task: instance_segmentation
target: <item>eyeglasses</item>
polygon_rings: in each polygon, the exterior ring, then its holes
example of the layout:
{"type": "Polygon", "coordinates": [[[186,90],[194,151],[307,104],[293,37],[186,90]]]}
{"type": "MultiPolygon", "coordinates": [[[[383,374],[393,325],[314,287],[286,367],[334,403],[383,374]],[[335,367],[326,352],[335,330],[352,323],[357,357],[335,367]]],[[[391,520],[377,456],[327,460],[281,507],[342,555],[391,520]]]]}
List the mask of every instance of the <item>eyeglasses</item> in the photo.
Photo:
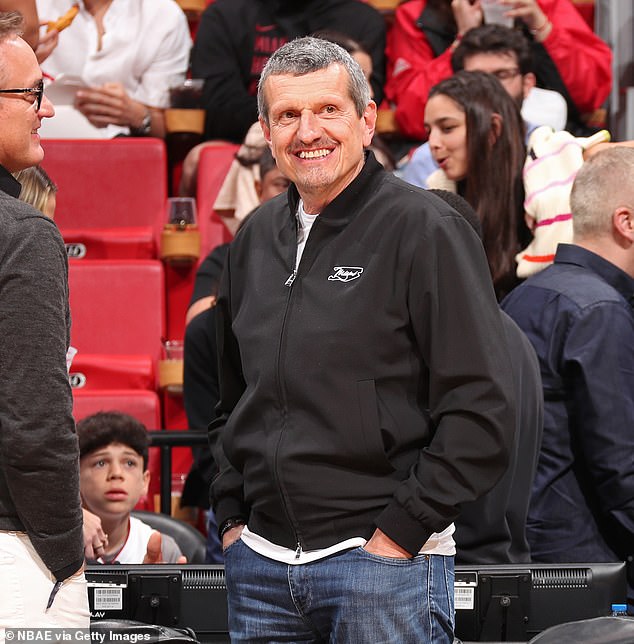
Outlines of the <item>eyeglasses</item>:
{"type": "Polygon", "coordinates": [[[495,76],[501,81],[504,81],[512,79],[521,74],[520,68],[514,67],[513,68],[501,69],[490,72],[495,76]]]}
{"type": "Polygon", "coordinates": [[[44,85],[42,80],[37,86],[31,88],[9,89],[4,89],[0,90],[0,94],[22,94],[33,97],[33,102],[36,106],[36,111],[39,111],[41,106],[43,95],[44,89],[44,85]]]}

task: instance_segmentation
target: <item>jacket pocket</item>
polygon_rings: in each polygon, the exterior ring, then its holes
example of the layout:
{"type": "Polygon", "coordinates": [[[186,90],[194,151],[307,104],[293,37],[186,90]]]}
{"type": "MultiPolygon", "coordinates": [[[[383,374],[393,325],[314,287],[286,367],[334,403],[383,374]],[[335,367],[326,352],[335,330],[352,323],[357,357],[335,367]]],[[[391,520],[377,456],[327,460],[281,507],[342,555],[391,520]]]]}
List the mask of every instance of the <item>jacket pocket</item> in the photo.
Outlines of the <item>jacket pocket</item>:
{"type": "Polygon", "coordinates": [[[394,469],[387,456],[381,436],[381,430],[379,417],[378,402],[374,380],[357,381],[357,388],[360,416],[360,422],[367,453],[371,458],[372,464],[377,468],[376,472],[391,473],[394,469]]]}

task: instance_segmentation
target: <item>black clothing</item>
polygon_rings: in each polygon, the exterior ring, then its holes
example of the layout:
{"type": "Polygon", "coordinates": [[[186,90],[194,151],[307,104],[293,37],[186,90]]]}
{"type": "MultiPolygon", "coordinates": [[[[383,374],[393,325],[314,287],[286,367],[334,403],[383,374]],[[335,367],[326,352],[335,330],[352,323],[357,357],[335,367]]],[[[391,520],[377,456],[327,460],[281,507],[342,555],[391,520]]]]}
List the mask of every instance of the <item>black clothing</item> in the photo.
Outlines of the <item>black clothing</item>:
{"type": "Polygon", "coordinates": [[[482,245],[468,223],[443,201],[386,173],[370,153],[360,173],[315,219],[296,274],[294,268],[297,249],[296,214],[299,198],[295,187],[262,205],[242,228],[231,245],[216,308],[220,375],[219,418],[210,425],[210,444],[220,471],[211,488],[218,525],[234,515],[246,518],[251,531],[287,548],[320,549],[354,536],[370,537],[376,526],[414,555],[434,532],[441,532],[458,516],[460,503],[472,500],[492,487],[504,472],[515,429],[514,391],[507,348],[482,245]]]}
{"type": "Polygon", "coordinates": [[[533,483],[539,455],[543,430],[543,393],[538,360],[530,341],[509,316],[501,312],[503,325],[508,345],[510,349],[517,405],[516,433],[507,471],[491,490],[478,499],[463,505],[459,517],[455,520],[456,564],[497,564],[526,563],[532,560],[526,532],[526,524],[533,483]]]}

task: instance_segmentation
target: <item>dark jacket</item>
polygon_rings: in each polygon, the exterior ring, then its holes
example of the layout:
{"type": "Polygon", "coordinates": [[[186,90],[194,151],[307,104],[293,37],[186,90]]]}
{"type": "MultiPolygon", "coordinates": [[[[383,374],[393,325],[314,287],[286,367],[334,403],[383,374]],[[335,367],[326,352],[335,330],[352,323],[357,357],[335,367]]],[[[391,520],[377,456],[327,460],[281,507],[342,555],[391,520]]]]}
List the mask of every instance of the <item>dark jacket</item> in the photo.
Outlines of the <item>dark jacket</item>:
{"type": "Polygon", "coordinates": [[[82,517],[79,493],[79,452],[72,411],[72,399],[65,358],[69,340],[70,323],[68,299],[67,258],[61,235],[53,222],[29,205],[16,199],[21,186],[0,166],[0,367],[0,530],[24,531],[49,570],[61,581],[76,572],[83,563],[82,517]]]}
{"type": "Polygon", "coordinates": [[[468,223],[445,202],[386,173],[370,154],[359,176],[327,206],[313,224],[297,273],[292,281],[297,246],[295,214],[299,196],[295,188],[263,205],[242,228],[231,246],[217,304],[221,399],[218,418],[210,427],[210,440],[220,472],[212,484],[218,525],[235,514],[247,518],[250,529],[278,545],[309,550],[325,547],[355,535],[369,537],[377,526],[410,553],[416,553],[432,533],[443,530],[457,517],[460,504],[487,491],[505,471],[515,420],[512,379],[506,345],[482,245],[468,223]]]}
{"type": "Polygon", "coordinates": [[[526,532],[526,525],[534,477],[540,451],[543,427],[543,396],[539,365],[534,349],[526,336],[509,316],[501,312],[503,325],[508,345],[510,349],[517,406],[516,431],[507,471],[491,490],[475,501],[464,504],[455,523],[456,564],[497,564],[526,563],[531,561],[531,554],[526,532]]]}
{"type": "Polygon", "coordinates": [[[372,86],[377,104],[382,100],[385,77],[385,22],[380,13],[369,5],[359,0],[308,0],[301,2],[294,0],[216,0],[202,15],[192,52],[192,77],[205,79],[203,100],[206,111],[206,139],[221,138],[241,143],[248,129],[257,119],[257,81],[266,62],[272,53],[284,43],[296,37],[309,35],[319,30],[337,31],[355,39],[362,44],[371,55],[373,63],[372,86]]]}
{"type": "Polygon", "coordinates": [[[559,244],[553,264],[522,284],[503,301],[502,306],[528,336],[536,351],[539,360],[545,401],[543,438],[527,525],[527,532],[534,560],[548,562],[600,562],[624,560],[634,552],[634,279],[602,257],[577,245],[559,244]]]}

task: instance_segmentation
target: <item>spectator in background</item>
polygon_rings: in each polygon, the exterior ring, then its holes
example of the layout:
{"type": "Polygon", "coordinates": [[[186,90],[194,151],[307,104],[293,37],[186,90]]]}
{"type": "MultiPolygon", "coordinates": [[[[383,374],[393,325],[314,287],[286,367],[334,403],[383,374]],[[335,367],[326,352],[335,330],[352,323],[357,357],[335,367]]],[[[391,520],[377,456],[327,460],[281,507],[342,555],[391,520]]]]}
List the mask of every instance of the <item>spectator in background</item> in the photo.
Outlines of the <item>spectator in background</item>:
{"type": "MultiPolygon", "coordinates": [[[[184,14],[174,0],[84,0],[71,25],[59,33],[55,30],[42,35],[40,46],[53,50],[42,63],[43,72],[54,78],[61,74],[80,77],[86,86],[77,91],[74,106],[98,131],[95,136],[111,137],[121,134],[164,137],[165,132],[163,111],[169,104],[168,88],[171,84],[184,80],[188,67],[191,42],[188,24],[184,14]]],[[[69,9],[69,0],[36,0],[40,19],[53,21],[69,9]]]]}
{"type": "Polygon", "coordinates": [[[144,425],[130,415],[115,411],[96,413],[81,420],[77,425],[80,453],[80,490],[84,508],[98,517],[107,536],[106,543],[91,563],[187,563],[173,537],[156,532],[148,525],[130,514],[143,495],[147,494],[150,477],[148,468],[149,436],[144,425]]]}
{"type": "Polygon", "coordinates": [[[68,627],[88,629],[90,616],[83,568],[84,554],[78,468],[79,451],[72,412],[72,399],[66,364],[70,327],[66,254],[62,238],[55,224],[30,205],[18,200],[21,187],[11,174],[42,162],[44,154],[38,134],[42,120],[54,115],[53,105],[42,93],[42,74],[32,49],[20,36],[22,21],[19,13],[0,13],[0,334],[3,340],[0,346],[0,575],[0,633],[6,628],[68,627]]]}
{"type": "Polygon", "coordinates": [[[516,103],[493,75],[481,72],[466,72],[462,71],[443,81],[432,89],[426,106],[424,123],[429,133],[430,150],[440,167],[428,180],[428,186],[457,192],[467,200],[476,211],[482,224],[482,239],[497,296],[499,300],[517,284],[515,256],[531,237],[524,221],[524,193],[522,181],[522,171],[526,155],[524,124],[516,103]]]}
{"type": "MultiPolygon", "coordinates": [[[[625,561],[634,554],[634,182],[634,150],[616,147],[596,154],[581,167],[574,182],[571,195],[574,235],[572,244],[559,244],[554,264],[523,283],[503,301],[502,307],[529,337],[538,355],[543,383],[545,410],[543,439],[528,519],[528,536],[535,562],[591,562],[625,561]]],[[[630,602],[634,604],[634,571],[630,569],[630,602]]]]}
{"type": "Polygon", "coordinates": [[[609,145],[632,145],[632,142],[605,143],[605,131],[587,138],[575,137],[566,132],[553,133],[550,127],[539,127],[530,135],[528,155],[526,151],[523,122],[516,104],[494,75],[476,71],[462,71],[442,81],[431,90],[425,113],[425,124],[428,129],[430,149],[440,168],[427,179],[429,187],[457,191],[474,207],[482,221],[484,245],[499,300],[522,279],[552,263],[557,243],[571,240],[572,230],[569,195],[573,178],[586,157],[609,145]]]}
{"type": "MultiPolygon", "coordinates": [[[[521,31],[494,24],[488,24],[468,30],[450,57],[453,73],[463,70],[488,72],[496,76],[504,88],[521,109],[527,97],[535,90],[536,79],[533,70],[530,42],[521,31]]],[[[427,178],[439,168],[434,159],[428,141],[415,149],[410,159],[400,171],[400,176],[405,180],[420,187],[427,187],[427,178]]],[[[544,120],[525,122],[527,138],[537,125],[545,124],[544,120]]],[[[551,114],[548,110],[546,114],[538,112],[535,116],[545,119],[550,118],[551,114]]],[[[563,101],[559,94],[545,90],[541,91],[554,94],[563,101]]]]}
{"type": "MultiPolygon", "coordinates": [[[[396,106],[396,119],[403,134],[413,139],[424,140],[426,133],[423,124],[425,105],[431,87],[452,74],[450,58],[461,37],[469,30],[482,24],[483,17],[479,2],[472,3],[468,0],[411,0],[401,4],[396,10],[394,26],[390,31],[386,50],[387,68],[386,98],[396,106]]],[[[582,117],[595,111],[607,99],[611,86],[611,52],[607,44],[595,35],[569,0],[501,0],[509,7],[508,15],[516,19],[516,24],[531,39],[537,86],[557,91],[567,99],[569,121],[566,129],[575,134],[585,134],[589,132],[582,122],[582,117]]]]}
{"type": "Polygon", "coordinates": [[[14,173],[14,176],[21,186],[19,198],[23,201],[30,204],[49,218],[54,219],[56,204],[56,200],[57,186],[42,167],[38,165],[14,173]]]}
{"type": "MultiPolygon", "coordinates": [[[[501,312],[503,329],[510,352],[517,405],[515,434],[508,467],[505,473],[491,490],[476,500],[462,505],[460,513],[455,522],[456,564],[497,564],[526,563],[532,561],[526,533],[526,524],[534,477],[541,444],[543,425],[543,394],[539,366],[535,352],[527,337],[506,313],[501,312]]],[[[460,195],[442,190],[430,190],[443,199],[465,218],[480,237],[482,233],[481,222],[473,209],[460,195]]]]}

